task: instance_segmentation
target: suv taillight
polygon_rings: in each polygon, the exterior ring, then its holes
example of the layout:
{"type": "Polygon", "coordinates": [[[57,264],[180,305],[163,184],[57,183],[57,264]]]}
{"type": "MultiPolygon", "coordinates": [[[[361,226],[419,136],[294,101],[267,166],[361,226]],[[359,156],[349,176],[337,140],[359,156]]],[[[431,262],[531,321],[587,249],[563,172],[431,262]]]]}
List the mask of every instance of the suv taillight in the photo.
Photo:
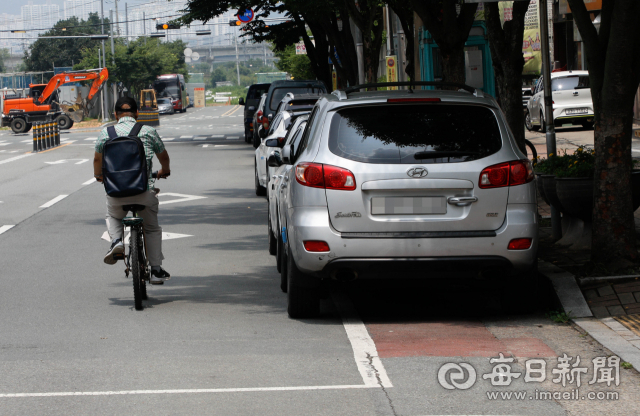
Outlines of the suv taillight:
{"type": "Polygon", "coordinates": [[[304,162],[297,165],[295,172],[297,182],[305,186],[328,189],[341,190],[356,190],[356,182],[353,173],[346,169],[335,166],[304,162]]]}
{"type": "Polygon", "coordinates": [[[487,167],[481,173],[479,180],[479,187],[483,189],[519,185],[531,182],[534,178],[533,168],[530,160],[525,159],[523,160],[513,161],[499,164],[487,167]]]}
{"type": "Polygon", "coordinates": [[[257,123],[262,123],[262,116],[263,112],[260,110],[259,110],[256,115],[256,119],[257,123]]]}

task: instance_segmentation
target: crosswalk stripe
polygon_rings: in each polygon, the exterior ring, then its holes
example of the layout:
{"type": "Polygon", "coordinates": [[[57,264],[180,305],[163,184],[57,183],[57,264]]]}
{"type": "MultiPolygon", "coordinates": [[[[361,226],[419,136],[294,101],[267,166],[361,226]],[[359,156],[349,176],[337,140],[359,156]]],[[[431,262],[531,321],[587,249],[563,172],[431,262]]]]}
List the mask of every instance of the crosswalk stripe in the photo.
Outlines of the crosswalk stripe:
{"type": "Polygon", "coordinates": [[[180,139],[184,139],[190,138],[194,137],[190,135],[186,135],[184,136],[180,136],[180,139]]]}

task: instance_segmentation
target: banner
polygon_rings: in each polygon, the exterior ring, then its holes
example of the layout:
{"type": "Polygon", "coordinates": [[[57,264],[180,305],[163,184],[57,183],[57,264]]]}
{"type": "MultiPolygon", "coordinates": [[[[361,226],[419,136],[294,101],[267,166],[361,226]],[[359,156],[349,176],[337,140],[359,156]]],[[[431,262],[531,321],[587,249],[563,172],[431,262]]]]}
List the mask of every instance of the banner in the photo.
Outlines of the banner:
{"type": "Polygon", "coordinates": [[[205,88],[194,88],[194,107],[205,107],[205,88]]]}
{"type": "MultiPolygon", "coordinates": [[[[532,0],[525,15],[523,43],[522,50],[525,61],[522,75],[540,75],[541,71],[542,60],[538,6],[538,0],[532,0]]],[[[513,1],[499,2],[500,19],[504,27],[504,22],[512,20],[513,5],[513,1]]]]}
{"type": "MultiPolygon", "coordinates": [[[[398,82],[397,71],[397,58],[394,54],[394,56],[386,56],[385,58],[386,64],[386,68],[387,82],[398,82]]],[[[388,90],[397,90],[397,87],[387,87],[388,90]]]]}
{"type": "MultiPolygon", "coordinates": [[[[602,9],[602,0],[583,0],[588,11],[594,11],[602,9]]],[[[562,15],[572,13],[567,1],[568,0],[559,0],[558,13],[562,15]]]]}

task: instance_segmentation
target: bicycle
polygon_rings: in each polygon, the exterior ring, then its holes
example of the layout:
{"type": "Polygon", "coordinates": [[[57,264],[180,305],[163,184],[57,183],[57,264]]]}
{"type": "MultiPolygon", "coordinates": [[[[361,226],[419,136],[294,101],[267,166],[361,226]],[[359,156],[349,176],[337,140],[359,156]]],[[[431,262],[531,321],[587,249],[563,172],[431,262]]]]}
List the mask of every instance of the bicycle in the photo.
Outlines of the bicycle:
{"type": "Polygon", "coordinates": [[[537,152],[534,145],[529,140],[525,139],[525,144],[528,149],[527,154],[528,156],[529,151],[531,151],[532,157],[532,161],[534,168],[537,164],[537,152]]]}
{"type": "MultiPolygon", "coordinates": [[[[146,288],[146,283],[150,282],[151,270],[146,255],[146,247],[144,239],[143,224],[143,220],[137,213],[145,209],[145,205],[134,204],[122,205],[123,210],[132,213],[132,217],[126,217],[122,219],[122,223],[130,228],[129,251],[126,255],[123,253],[113,257],[124,261],[126,267],[125,274],[128,279],[130,272],[132,276],[134,296],[134,303],[135,309],[139,311],[143,310],[142,301],[148,299],[146,288]]],[[[158,179],[158,171],[152,173],[152,178],[158,179]]],[[[158,194],[159,188],[156,192],[158,194]]]]}

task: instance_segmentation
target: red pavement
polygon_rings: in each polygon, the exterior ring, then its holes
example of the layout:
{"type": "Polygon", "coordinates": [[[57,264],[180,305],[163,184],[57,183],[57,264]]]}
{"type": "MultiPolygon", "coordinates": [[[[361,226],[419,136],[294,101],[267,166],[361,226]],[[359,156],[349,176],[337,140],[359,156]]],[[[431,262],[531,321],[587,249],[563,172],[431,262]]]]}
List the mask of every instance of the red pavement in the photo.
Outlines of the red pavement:
{"type": "Polygon", "coordinates": [[[536,338],[508,338],[498,339],[479,321],[443,321],[440,322],[367,324],[367,328],[376,345],[380,358],[423,356],[459,357],[497,357],[499,353],[509,356],[532,358],[537,357],[557,357],[556,353],[541,340],[536,338]]]}

